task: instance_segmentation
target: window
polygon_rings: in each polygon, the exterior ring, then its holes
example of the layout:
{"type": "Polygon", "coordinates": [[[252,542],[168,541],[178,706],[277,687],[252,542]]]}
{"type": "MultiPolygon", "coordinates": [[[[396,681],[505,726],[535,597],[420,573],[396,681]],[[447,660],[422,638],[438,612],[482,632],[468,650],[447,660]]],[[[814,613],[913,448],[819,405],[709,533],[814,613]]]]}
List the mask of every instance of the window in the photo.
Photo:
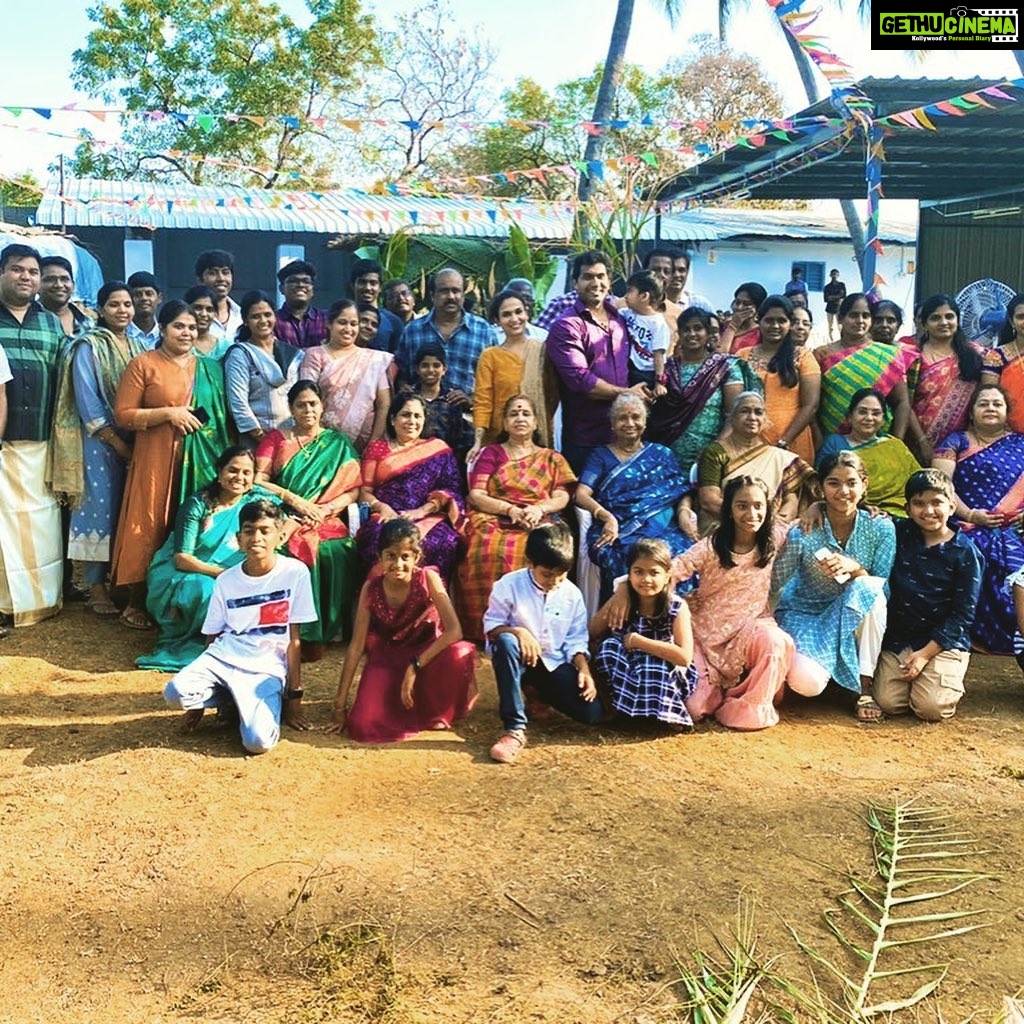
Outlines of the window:
{"type": "Polygon", "coordinates": [[[809,291],[821,291],[824,286],[826,279],[824,262],[794,261],[791,265],[791,270],[800,269],[803,273],[803,278],[809,291]]]}

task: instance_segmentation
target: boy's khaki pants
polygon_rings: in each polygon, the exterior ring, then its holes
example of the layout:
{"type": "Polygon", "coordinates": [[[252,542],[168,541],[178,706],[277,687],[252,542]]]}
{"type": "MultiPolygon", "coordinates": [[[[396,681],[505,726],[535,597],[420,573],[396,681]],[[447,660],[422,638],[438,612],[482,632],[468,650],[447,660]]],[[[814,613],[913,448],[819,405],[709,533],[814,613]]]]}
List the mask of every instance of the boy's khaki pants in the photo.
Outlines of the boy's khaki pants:
{"type": "Polygon", "coordinates": [[[905,714],[910,709],[918,718],[928,721],[938,721],[952,717],[965,691],[963,682],[969,663],[969,651],[943,651],[931,659],[917,678],[909,682],[901,677],[899,656],[891,652],[882,651],[874,675],[873,695],[877,703],[887,715],[905,714]]]}

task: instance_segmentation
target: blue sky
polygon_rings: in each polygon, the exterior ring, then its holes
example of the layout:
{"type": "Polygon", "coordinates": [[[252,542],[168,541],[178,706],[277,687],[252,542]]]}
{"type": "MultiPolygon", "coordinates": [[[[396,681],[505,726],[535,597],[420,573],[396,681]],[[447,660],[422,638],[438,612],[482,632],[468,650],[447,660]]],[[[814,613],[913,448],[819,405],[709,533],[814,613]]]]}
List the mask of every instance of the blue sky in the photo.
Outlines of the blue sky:
{"type": "MultiPolygon", "coordinates": [[[[615,0],[517,0],[516,4],[480,0],[450,0],[457,20],[466,27],[477,25],[497,51],[496,70],[499,88],[525,74],[548,86],[589,72],[605,55],[615,8],[615,0]]],[[[90,26],[83,0],[58,0],[43,8],[5,2],[3,24],[6,43],[0,53],[0,105],[58,107],[75,102],[88,105],[88,98],[76,93],[70,83],[71,52],[82,45],[90,26]]],[[[938,54],[919,64],[899,54],[871,52],[867,29],[851,14],[840,13],[834,0],[819,0],[824,12],[818,25],[835,52],[852,65],[857,76],[954,77],[982,76],[993,81],[1019,74],[1009,52],[968,51],[938,54]]],[[[698,33],[715,31],[714,6],[704,0],[686,0],[679,23],[672,29],[652,0],[637,0],[627,59],[653,69],[686,50],[690,38],[698,33]]],[[[27,111],[18,120],[0,111],[0,174],[14,175],[27,169],[45,177],[46,166],[62,152],[71,155],[74,143],[23,130],[31,127],[70,133],[84,124],[99,134],[104,129],[97,120],[81,115],[56,114],[50,123],[27,111]]],[[[751,0],[726,39],[731,46],[758,58],[781,92],[788,112],[803,106],[803,92],[765,0],[751,0]]],[[[379,0],[370,6],[382,23],[416,5],[400,0],[379,0]]],[[[298,0],[283,0],[281,5],[298,18],[305,6],[298,0]]]]}

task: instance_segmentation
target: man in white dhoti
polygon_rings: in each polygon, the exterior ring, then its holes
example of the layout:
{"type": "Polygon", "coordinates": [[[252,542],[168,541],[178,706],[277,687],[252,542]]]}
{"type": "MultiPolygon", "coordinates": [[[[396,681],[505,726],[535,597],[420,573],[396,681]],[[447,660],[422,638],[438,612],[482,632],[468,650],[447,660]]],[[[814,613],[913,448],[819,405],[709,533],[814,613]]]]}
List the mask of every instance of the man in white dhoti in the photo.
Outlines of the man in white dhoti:
{"type": "Polygon", "coordinates": [[[64,337],[60,321],[34,300],[40,284],[40,255],[33,247],[14,243],[0,251],[0,345],[9,366],[10,378],[4,383],[6,416],[0,419],[0,635],[6,635],[6,627],[28,625],[56,614],[61,608],[62,575],[62,551],[59,507],[45,484],[47,458],[57,381],[58,356],[64,337]]]}

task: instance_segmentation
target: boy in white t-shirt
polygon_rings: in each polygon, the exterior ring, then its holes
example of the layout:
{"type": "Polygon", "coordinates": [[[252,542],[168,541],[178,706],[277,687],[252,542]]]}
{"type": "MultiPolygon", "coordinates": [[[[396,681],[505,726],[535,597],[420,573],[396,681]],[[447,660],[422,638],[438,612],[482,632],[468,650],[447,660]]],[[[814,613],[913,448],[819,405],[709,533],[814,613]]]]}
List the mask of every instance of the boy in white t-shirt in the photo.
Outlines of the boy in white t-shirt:
{"type": "Polygon", "coordinates": [[[303,730],[311,728],[301,709],[302,690],[299,624],[317,620],[308,568],[298,560],[276,554],[282,540],[285,515],[280,507],[264,499],[247,503],[239,513],[238,547],[246,556],[242,563],[224,571],[216,580],[202,632],[212,640],[205,652],[170,680],[164,690],[165,701],[186,711],[181,726],[186,733],[195,730],[206,707],[230,706],[232,700],[238,711],[242,744],[249,753],[266,753],[279,742],[281,720],[291,727],[303,730]]]}
{"type": "Polygon", "coordinates": [[[664,291],[661,279],[649,271],[639,271],[627,279],[627,290],[624,297],[625,307],[619,311],[626,321],[630,342],[630,351],[628,369],[628,382],[631,387],[641,382],[650,388],[655,397],[660,397],[667,393],[664,383],[666,353],[671,341],[671,331],[660,309],[663,305],[664,291]]]}

